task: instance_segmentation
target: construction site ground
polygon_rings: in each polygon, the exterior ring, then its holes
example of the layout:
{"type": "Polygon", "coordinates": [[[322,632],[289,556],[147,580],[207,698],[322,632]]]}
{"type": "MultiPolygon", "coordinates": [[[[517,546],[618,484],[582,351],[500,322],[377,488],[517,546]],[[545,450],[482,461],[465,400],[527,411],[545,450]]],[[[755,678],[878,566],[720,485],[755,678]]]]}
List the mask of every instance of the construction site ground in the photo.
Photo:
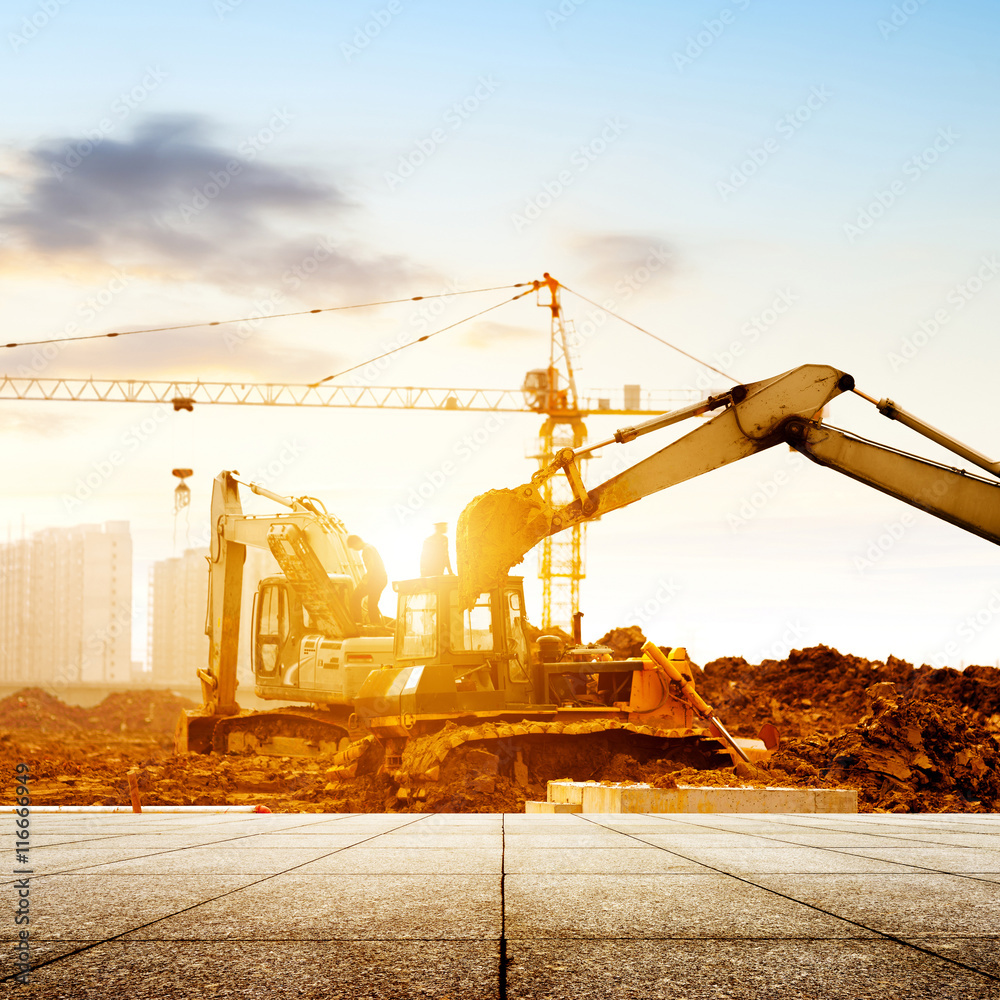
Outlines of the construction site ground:
{"type": "MultiPolygon", "coordinates": [[[[1000,990],[1000,817],[993,815],[565,816],[400,814],[394,815],[87,815],[37,814],[31,818],[31,976],[28,985],[3,984],[11,995],[52,998],[310,997],[379,998],[683,998],[892,998],[995,998],[1000,990]]],[[[5,922],[0,977],[13,975],[15,925],[5,922]]],[[[4,875],[6,896],[15,876],[4,875]]]]}
{"type": "MultiPolygon", "coordinates": [[[[331,775],[331,757],[299,758],[258,755],[175,755],[172,735],[179,711],[192,704],[167,692],[134,692],[112,695],[98,706],[80,709],[36,688],[0,700],[0,801],[12,800],[14,765],[29,764],[35,805],[128,805],[128,771],[135,770],[142,801],[147,805],[260,805],[276,812],[523,812],[526,799],[544,799],[548,779],[646,782],[658,787],[698,784],[856,788],[861,812],[1000,812],[1000,669],[974,665],[963,671],[913,666],[890,657],[887,663],[865,660],[822,646],[792,651],[787,659],[754,665],[740,659],[717,660],[696,671],[698,688],[734,735],[753,737],[764,722],[773,722],[783,735],[780,749],[764,767],[700,771],[668,756],[639,761],[615,748],[614,741],[576,738],[533,749],[519,780],[496,773],[496,755],[464,746],[446,759],[439,780],[425,788],[423,798],[398,798],[396,786],[384,775],[362,775],[346,781],[331,775]]],[[[622,656],[634,655],[643,640],[638,628],[617,629],[601,639],[622,656]]]]}

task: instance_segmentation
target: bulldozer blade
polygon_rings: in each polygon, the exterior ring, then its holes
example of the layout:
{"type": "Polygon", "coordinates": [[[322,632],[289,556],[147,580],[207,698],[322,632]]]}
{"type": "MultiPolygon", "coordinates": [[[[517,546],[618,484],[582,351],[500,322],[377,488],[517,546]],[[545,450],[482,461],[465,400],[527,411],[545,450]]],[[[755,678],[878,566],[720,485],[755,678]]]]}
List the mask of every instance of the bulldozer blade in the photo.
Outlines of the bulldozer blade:
{"type": "Polygon", "coordinates": [[[525,484],[514,489],[492,490],[472,500],[459,516],[456,535],[457,564],[459,584],[459,600],[463,608],[471,608],[480,594],[492,589],[527,552],[551,532],[551,511],[533,485],[525,484]]]}

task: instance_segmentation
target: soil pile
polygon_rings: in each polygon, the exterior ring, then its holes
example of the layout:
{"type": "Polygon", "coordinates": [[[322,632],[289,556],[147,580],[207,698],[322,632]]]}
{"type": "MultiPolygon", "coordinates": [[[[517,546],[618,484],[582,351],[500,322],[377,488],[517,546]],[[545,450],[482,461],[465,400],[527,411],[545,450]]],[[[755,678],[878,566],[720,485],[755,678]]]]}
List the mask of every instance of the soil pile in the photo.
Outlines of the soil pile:
{"type": "Polygon", "coordinates": [[[977,712],[940,698],[929,700],[902,697],[892,683],[881,683],[870,689],[871,713],[839,736],[816,736],[795,740],[780,748],[768,762],[768,769],[859,790],[859,809],[901,812],[992,812],[1000,810],[1000,739],[977,722],[977,712]]]}
{"type": "Polygon", "coordinates": [[[149,733],[172,734],[182,710],[197,707],[195,702],[168,691],[141,690],[111,693],[97,706],[89,711],[87,719],[89,726],[94,729],[135,733],[149,733]]]}
{"type": "Polygon", "coordinates": [[[716,710],[725,724],[743,735],[755,735],[762,723],[773,722],[784,738],[809,736],[818,733],[837,735],[858,722],[867,711],[867,691],[876,684],[892,683],[900,699],[941,699],[970,710],[986,726],[1000,732],[1000,718],[989,720],[1000,712],[1000,669],[973,665],[960,672],[951,668],[916,667],[891,655],[886,662],[865,660],[822,645],[791,652],[786,660],[766,660],[756,666],[741,658],[724,658],[709,662],[695,678],[699,692],[716,710]]]}
{"type": "MultiPolygon", "coordinates": [[[[656,786],[724,785],[856,787],[861,811],[1000,811],[1000,670],[979,665],[962,671],[917,667],[891,656],[885,663],[846,655],[822,645],[754,665],[741,658],[719,659],[695,670],[697,687],[731,731],[754,736],[762,723],[773,722],[782,733],[782,745],[765,766],[706,769],[678,746],[667,755],[641,752],[620,733],[509,740],[454,741],[454,752],[411,768],[404,782],[362,767],[351,777],[332,755],[303,758],[260,756],[174,755],[171,735],[179,712],[191,703],[170,693],[147,691],[113,695],[91,710],[73,707],[38,689],[26,689],[0,702],[0,796],[10,797],[15,763],[28,761],[35,804],[128,805],[127,771],[136,768],[144,805],[263,805],[275,811],[329,812],[436,811],[523,811],[525,799],[544,799],[547,779],[647,782],[656,786]]],[[[598,641],[623,658],[637,655],[644,639],[639,628],[614,629],[598,641]]],[[[456,738],[446,729],[428,744],[456,738]]]]}
{"type": "Polygon", "coordinates": [[[76,706],[67,705],[58,698],[39,688],[25,688],[0,701],[0,727],[16,729],[28,729],[43,733],[68,733],[88,728],[86,711],[76,706]]]}

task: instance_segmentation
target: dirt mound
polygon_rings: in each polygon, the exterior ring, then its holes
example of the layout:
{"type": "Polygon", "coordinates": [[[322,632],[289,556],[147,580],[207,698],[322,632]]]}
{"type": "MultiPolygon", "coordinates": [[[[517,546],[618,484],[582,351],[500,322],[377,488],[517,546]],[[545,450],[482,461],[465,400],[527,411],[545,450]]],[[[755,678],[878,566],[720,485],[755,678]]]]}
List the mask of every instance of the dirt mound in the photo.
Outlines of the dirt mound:
{"type": "Polygon", "coordinates": [[[194,702],[168,691],[134,690],[110,693],[98,706],[83,708],[67,704],[57,697],[39,688],[25,688],[0,701],[0,725],[6,728],[56,734],[84,731],[173,734],[181,709],[197,707],[194,702]]]}
{"type": "Polygon", "coordinates": [[[616,659],[626,659],[642,656],[642,646],[646,640],[640,628],[636,626],[629,626],[621,628],[614,628],[597,640],[596,645],[609,647],[613,650],[616,659]]]}
{"type": "Polygon", "coordinates": [[[838,737],[818,736],[792,741],[770,759],[769,768],[859,789],[859,810],[931,812],[992,812],[1000,810],[1000,740],[976,722],[976,714],[967,707],[943,700],[902,699],[892,683],[883,683],[872,692],[871,713],[838,737]]]}
{"type": "Polygon", "coordinates": [[[168,691],[140,690],[136,691],[115,692],[109,695],[96,707],[89,710],[87,719],[91,728],[112,731],[172,734],[181,711],[197,707],[195,702],[168,691]]]}
{"type": "Polygon", "coordinates": [[[756,666],[741,658],[721,658],[706,664],[696,681],[700,693],[714,706],[722,719],[743,734],[754,734],[764,722],[773,722],[785,737],[802,737],[821,732],[835,735],[856,724],[866,712],[866,689],[880,683],[893,683],[902,698],[944,698],[971,710],[985,719],[1000,711],[1000,669],[972,665],[962,672],[949,668],[915,667],[891,655],[886,662],[865,660],[822,645],[800,650],[792,650],[786,660],[766,660],[756,666]]]}
{"type": "Polygon", "coordinates": [[[76,706],[67,705],[58,698],[39,688],[25,688],[0,701],[0,724],[6,728],[35,730],[42,733],[73,732],[88,728],[86,711],[76,706]]]}

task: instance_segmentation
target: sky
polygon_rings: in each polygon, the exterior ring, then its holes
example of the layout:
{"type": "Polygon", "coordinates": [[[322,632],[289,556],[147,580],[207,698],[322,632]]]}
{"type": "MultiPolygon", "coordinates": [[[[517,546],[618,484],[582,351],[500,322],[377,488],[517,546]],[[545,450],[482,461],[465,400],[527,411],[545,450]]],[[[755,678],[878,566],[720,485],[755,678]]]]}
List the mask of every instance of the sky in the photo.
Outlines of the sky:
{"type": "MultiPolygon", "coordinates": [[[[12,376],[304,383],[360,365],[336,384],[518,388],[525,372],[548,364],[549,315],[529,296],[418,344],[413,340],[513,296],[510,286],[548,273],[725,374],[721,375],[563,292],[567,319],[574,320],[580,389],[713,392],[815,362],[849,372],[868,395],[889,398],[996,459],[998,151],[995,112],[1000,9],[980,0],[855,0],[819,5],[777,0],[642,2],[524,0],[492,5],[423,0],[265,4],[255,0],[187,0],[156,6],[80,0],[11,0],[0,22],[5,113],[0,124],[0,290],[7,343],[56,339],[55,345],[0,348],[0,373],[12,376]],[[446,292],[470,293],[340,312],[262,317],[446,292]],[[176,325],[186,330],[75,342],[74,336],[176,325]],[[407,344],[378,365],[364,362],[407,344]]],[[[757,660],[821,642],[858,655],[957,666],[999,662],[1000,578],[994,545],[809,462],[781,447],[645,499],[589,526],[581,604],[588,641],[615,625],[637,624],[660,644],[686,645],[696,663],[731,654],[757,660]]],[[[231,468],[281,494],[315,496],[382,551],[394,580],[416,575],[421,539],[479,493],[528,479],[540,423],[536,415],[204,406],[180,414],[156,405],[0,400],[0,441],[6,469],[0,512],[10,538],[55,524],[129,520],[136,554],[134,652],[143,659],[148,567],[207,539],[211,479],[231,468]],[[173,467],[193,468],[187,516],[173,515],[173,467]]],[[[961,462],[849,395],[834,401],[825,419],[870,438],[960,466],[961,462]]],[[[682,424],[589,463],[589,486],[691,428],[682,424]]],[[[536,561],[524,561],[530,617],[541,618],[536,561]]],[[[606,437],[627,418],[590,417],[590,439],[606,437]]],[[[251,496],[245,508],[265,514],[274,506],[251,496]]]]}

